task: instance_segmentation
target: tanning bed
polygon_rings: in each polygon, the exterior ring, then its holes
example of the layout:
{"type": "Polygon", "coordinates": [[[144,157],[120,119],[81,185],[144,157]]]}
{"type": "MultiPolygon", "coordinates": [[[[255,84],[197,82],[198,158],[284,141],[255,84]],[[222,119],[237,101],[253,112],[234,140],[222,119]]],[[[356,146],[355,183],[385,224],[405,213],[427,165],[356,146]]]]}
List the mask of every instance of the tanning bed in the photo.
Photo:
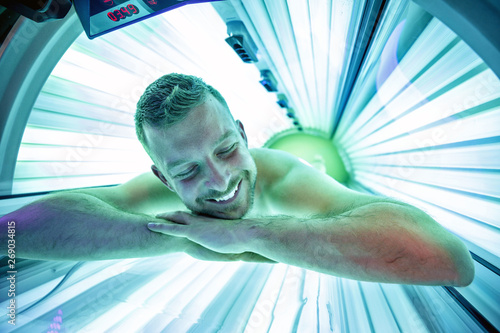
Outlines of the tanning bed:
{"type": "MultiPolygon", "coordinates": [[[[423,1],[320,1],[316,3],[293,1],[230,1],[230,10],[214,3],[181,7],[89,41],[74,10],[63,20],[35,29],[32,22],[20,20],[0,50],[2,125],[0,152],[2,161],[0,214],[5,214],[51,191],[92,186],[110,186],[124,182],[150,166],[135,138],[133,127],[133,104],[147,83],[166,71],[192,72],[203,77],[221,90],[249,133],[250,145],[284,148],[358,190],[394,197],[422,208],[465,242],[475,259],[476,277],[471,286],[460,288],[378,284],[333,277],[285,265],[200,262],[181,254],[153,258],[87,262],[65,262],[22,260],[17,261],[17,327],[0,322],[0,331],[163,332],[386,332],[494,332],[499,330],[500,204],[500,85],[494,39],[480,25],[492,18],[477,12],[494,2],[480,1],[454,19],[452,13],[461,11],[448,1],[434,1],[434,7],[423,1]],[[255,41],[259,62],[244,64],[227,42],[227,22],[237,17],[255,41]],[[261,85],[263,69],[272,71],[278,92],[270,92],[261,85]]],[[[7,314],[9,281],[3,280],[0,285],[2,317],[7,314]]]]}

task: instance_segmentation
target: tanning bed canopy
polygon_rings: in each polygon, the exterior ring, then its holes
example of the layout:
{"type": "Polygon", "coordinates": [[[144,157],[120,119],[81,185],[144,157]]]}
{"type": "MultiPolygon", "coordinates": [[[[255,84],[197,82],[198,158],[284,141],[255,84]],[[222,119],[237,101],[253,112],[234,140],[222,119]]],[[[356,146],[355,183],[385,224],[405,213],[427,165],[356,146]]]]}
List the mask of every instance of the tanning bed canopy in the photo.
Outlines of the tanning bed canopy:
{"type": "Polygon", "coordinates": [[[162,13],[185,5],[197,3],[210,2],[220,0],[74,0],[75,9],[86,33],[90,39],[121,28],[162,13]]]}
{"type": "MultiPolygon", "coordinates": [[[[77,14],[87,35],[90,39],[121,28],[140,21],[162,13],[185,5],[199,3],[219,1],[222,0],[73,0],[77,14]]],[[[56,20],[64,18],[68,13],[72,6],[72,0],[0,0],[0,5],[10,9],[19,14],[36,22],[42,22],[56,20]]]]}

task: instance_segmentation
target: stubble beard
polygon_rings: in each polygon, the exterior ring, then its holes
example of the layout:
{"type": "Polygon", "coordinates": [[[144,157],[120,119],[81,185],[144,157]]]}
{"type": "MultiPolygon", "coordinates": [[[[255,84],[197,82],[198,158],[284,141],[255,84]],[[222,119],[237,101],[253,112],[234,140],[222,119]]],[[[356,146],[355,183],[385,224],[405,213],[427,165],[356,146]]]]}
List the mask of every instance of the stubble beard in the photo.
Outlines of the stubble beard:
{"type": "Polygon", "coordinates": [[[240,192],[242,189],[244,181],[248,186],[246,193],[238,193],[238,197],[236,201],[227,206],[224,211],[217,210],[211,207],[206,207],[206,200],[211,198],[224,196],[218,192],[212,191],[202,197],[196,199],[196,202],[199,208],[191,207],[187,205],[185,206],[196,214],[202,215],[225,219],[239,219],[244,217],[251,209],[253,205],[256,182],[256,173],[253,179],[249,170],[244,170],[242,173],[242,178],[239,177],[232,181],[228,188],[231,189],[235,187],[241,179],[240,192]],[[237,211],[241,206],[240,202],[242,194],[246,198],[243,202],[247,207],[242,211],[237,211]]]}

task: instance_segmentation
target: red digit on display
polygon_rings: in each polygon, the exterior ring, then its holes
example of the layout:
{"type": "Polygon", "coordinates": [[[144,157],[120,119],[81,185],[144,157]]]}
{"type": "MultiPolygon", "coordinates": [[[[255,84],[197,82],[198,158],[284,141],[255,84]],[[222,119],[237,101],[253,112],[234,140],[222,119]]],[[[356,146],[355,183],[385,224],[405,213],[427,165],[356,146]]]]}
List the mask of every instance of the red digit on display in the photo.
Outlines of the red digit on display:
{"type": "Polygon", "coordinates": [[[112,12],[108,12],[107,15],[111,20],[117,22],[115,21],[119,21],[119,20],[112,12]]]}
{"type": "Polygon", "coordinates": [[[131,16],[132,15],[126,7],[121,7],[120,10],[123,14],[127,16],[131,16]]]}
{"type": "Polygon", "coordinates": [[[138,13],[138,9],[132,4],[128,4],[127,6],[130,11],[132,11],[132,14],[136,14],[138,13]]]}
{"type": "Polygon", "coordinates": [[[125,17],[121,12],[120,10],[114,10],[113,12],[118,18],[119,19],[124,19],[125,17]]]}

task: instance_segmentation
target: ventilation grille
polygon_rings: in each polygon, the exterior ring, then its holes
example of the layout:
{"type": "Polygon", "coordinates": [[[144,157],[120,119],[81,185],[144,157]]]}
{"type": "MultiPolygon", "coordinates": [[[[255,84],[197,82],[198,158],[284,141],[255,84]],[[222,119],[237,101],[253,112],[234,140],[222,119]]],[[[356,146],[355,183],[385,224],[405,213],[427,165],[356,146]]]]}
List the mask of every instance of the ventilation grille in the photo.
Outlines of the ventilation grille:
{"type": "Polygon", "coordinates": [[[243,62],[248,63],[253,63],[258,61],[257,54],[257,48],[255,44],[244,25],[241,21],[231,21],[227,23],[227,32],[230,37],[226,38],[226,41],[233,49],[236,52],[243,62]]]}

